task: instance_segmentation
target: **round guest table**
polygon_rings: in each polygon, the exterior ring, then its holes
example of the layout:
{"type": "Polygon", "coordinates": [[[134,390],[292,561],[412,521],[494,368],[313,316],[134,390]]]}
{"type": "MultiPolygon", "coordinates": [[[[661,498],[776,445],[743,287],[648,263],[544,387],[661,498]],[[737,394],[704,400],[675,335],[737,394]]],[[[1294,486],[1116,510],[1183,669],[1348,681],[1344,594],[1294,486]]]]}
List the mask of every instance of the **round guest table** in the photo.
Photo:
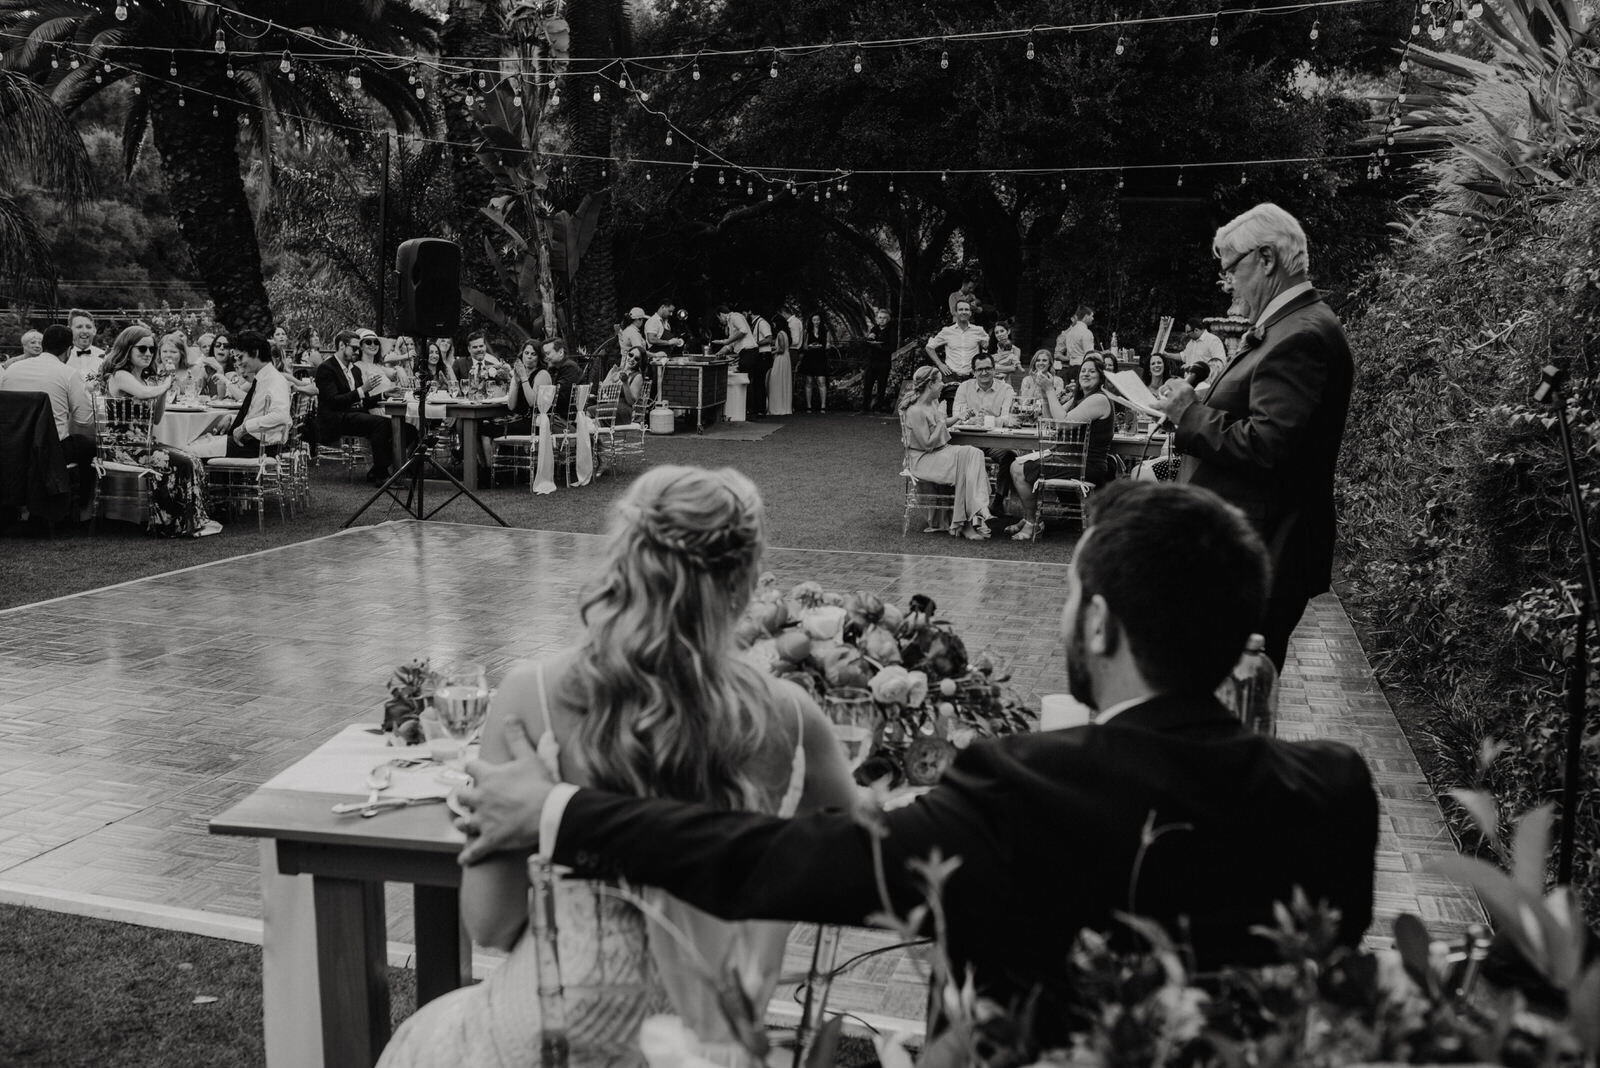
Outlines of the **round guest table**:
{"type": "Polygon", "coordinates": [[[237,408],[225,409],[201,407],[175,409],[170,406],[164,411],[161,421],[153,427],[153,437],[158,443],[184,449],[215,425],[230,423],[237,408]]]}

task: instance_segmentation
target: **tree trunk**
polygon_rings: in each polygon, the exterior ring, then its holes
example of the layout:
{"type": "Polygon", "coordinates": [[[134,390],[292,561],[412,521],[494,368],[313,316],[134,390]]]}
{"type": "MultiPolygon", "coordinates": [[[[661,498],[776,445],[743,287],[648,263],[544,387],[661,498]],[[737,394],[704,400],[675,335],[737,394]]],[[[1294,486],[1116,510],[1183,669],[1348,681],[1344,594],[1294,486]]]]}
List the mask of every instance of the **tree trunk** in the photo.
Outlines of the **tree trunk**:
{"type": "Polygon", "coordinates": [[[152,133],[163,164],[173,217],[213,301],[218,321],[232,331],[251,330],[270,332],[274,322],[263,279],[261,253],[237,154],[237,111],[227,102],[219,103],[219,114],[214,117],[208,101],[192,98],[180,109],[176,87],[151,79],[144,90],[152,96],[152,133]]]}
{"type": "MultiPolygon", "coordinates": [[[[562,95],[570,111],[573,152],[601,159],[579,159],[569,166],[568,209],[575,209],[586,194],[597,193],[608,185],[606,160],[612,156],[613,112],[617,90],[608,81],[592,77],[569,78],[570,89],[562,95]],[[597,86],[601,91],[600,101],[595,103],[592,93],[597,86]]],[[[613,244],[612,213],[608,207],[601,213],[596,234],[582,261],[569,293],[574,321],[569,325],[578,341],[592,348],[611,338],[617,318],[617,307],[613,244]]],[[[573,71],[593,69],[584,58],[618,56],[618,29],[625,14],[619,0],[585,0],[568,6],[573,71]]]]}
{"type": "MultiPolygon", "coordinates": [[[[499,232],[480,212],[494,194],[493,180],[469,146],[478,140],[478,131],[465,105],[466,88],[459,75],[440,79],[448,141],[452,142],[450,174],[454,196],[451,225],[462,248],[462,281],[506,304],[517,296],[496,271],[484,253],[484,238],[498,242],[499,232]]],[[[476,58],[492,89],[498,79],[497,63],[504,52],[497,4],[491,0],[452,0],[441,45],[442,55],[476,58]]],[[[472,81],[472,95],[481,94],[476,74],[472,81]]]]}

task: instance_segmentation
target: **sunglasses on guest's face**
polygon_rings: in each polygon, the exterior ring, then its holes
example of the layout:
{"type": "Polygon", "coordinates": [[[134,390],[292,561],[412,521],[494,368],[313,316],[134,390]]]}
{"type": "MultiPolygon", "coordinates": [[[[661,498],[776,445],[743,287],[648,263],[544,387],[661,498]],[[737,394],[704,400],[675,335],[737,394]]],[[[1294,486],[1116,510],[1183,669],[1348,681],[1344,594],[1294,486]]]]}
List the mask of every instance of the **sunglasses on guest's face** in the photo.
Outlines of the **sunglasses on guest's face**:
{"type": "Polygon", "coordinates": [[[375,339],[364,339],[359,343],[363,346],[377,346],[381,343],[375,339]]]}
{"type": "Polygon", "coordinates": [[[136,344],[132,347],[134,351],[143,352],[154,352],[154,344],[145,343],[143,344],[136,344]]]}

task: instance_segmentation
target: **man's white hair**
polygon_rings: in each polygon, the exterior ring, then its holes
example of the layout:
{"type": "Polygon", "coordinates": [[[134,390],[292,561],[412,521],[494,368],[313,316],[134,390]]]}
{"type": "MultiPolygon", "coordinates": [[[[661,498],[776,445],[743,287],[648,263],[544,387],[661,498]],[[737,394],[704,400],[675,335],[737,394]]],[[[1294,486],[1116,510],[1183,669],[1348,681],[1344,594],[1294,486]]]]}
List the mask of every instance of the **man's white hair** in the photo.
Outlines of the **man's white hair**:
{"type": "Polygon", "coordinates": [[[1290,275],[1309,273],[1309,259],[1306,235],[1299,221],[1287,211],[1272,203],[1260,203],[1217,229],[1212,248],[1213,254],[1224,261],[1259,247],[1270,247],[1274,249],[1277,259],[1290,275]]]}

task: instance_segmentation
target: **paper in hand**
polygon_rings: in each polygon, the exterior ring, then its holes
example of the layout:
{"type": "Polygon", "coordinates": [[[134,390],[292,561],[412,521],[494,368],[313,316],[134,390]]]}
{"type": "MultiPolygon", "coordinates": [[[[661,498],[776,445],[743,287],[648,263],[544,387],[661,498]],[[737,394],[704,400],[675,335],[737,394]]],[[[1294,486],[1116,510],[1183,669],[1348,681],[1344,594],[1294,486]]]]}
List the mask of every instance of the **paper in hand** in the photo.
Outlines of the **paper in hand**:
{"type": "Polygon", "coordinates": [[[1105,374],[1106,382],[1113,387],[1113,392],[1129,406],[1154,418],[1164,418],[1163,414],[1156,406],[1156,397],[1133,370],[1124,370],[1105,374]]]}

